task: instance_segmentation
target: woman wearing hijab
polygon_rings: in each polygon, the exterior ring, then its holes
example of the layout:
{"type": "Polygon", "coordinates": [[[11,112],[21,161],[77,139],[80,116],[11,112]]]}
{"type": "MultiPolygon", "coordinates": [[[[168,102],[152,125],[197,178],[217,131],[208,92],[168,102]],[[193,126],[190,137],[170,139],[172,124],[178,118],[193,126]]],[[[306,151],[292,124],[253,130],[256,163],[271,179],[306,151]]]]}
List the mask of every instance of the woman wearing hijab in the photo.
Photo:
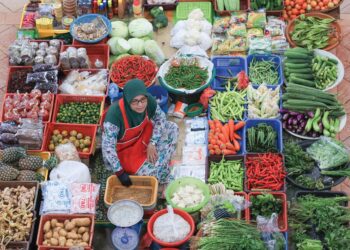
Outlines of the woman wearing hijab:
{"type": "Polygon", "coordinates": [[[147,91],[143,81],[136,79],[132,79],[126,84],[123,91],[123,98],[111,105],[108,111],[103,125],[104,129],[102,137],[102,151],[106,167],[114,172],[124,186],[132,185],[129,175],[156,176],[161,184],[165,184],[174,179],[170,174],[169,162],[175,150],[178,136],[178,126],[174,123],[166,120],[166,116],[159,106],[154,98],[147,91]]]}

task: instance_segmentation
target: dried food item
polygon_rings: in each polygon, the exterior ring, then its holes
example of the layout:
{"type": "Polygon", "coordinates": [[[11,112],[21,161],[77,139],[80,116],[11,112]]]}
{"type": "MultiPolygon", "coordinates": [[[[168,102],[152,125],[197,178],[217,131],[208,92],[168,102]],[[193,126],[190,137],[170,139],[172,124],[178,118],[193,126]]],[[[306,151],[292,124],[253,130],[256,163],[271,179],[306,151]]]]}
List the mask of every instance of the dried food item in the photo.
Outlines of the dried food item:
{"type": "Polygon", "coordinates": [[[97,17],[95,19],[88,23],[83,23],[74,25],[73,30],[74,34],[78,39],[83,40],[87,40],[89,41],[98,39],[102,37],[107,33],[108,33],[107,25],[105,23],[102,18],[97,17]]]}
{"type": "Polygon", "coordinates": [[[39,72],[48,71],[57,70],[57,67],[53,65],[47,64],[36,64],[38,65],[34,65],[33,68],[33,72],[39,72]]]}
{"type": "Polygon", "coordinates": [[[29,92],[34,88],[34,84],[26,84],[27,74],[32,72],[32,70],[30,69],[16,69],[16,70],[10,73],[10,79],[9,79],[7,92],[10,93],[16,93],[17,91],[20,93],[24,93],[29,92]]]}

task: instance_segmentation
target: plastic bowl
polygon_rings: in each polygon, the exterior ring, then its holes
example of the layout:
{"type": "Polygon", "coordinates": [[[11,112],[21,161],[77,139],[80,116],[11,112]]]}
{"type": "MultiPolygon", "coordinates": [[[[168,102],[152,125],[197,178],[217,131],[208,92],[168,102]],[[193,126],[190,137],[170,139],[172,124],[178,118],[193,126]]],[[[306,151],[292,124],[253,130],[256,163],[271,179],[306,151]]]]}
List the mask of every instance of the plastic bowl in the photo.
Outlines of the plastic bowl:
{"type": "Polygon", "coordinates": [[[165,209],[161,210],[153,215],[150,219],[147,225],[147,230],[148,234],[152,239],[155,242],[161,246],[166,247],[176,247],[180,246],[189,240],[194,233],[195,228],[195,224],[194,220],[191,216],[191,215],[184,211],[183,210],[174,208],[174,213],[179,215],[190,224],[190,228],[191,228],[189,233],[183,240],[176,242],[168,243],[170,242],[164,242],[156,238],[154,234],[153,233],[153,227],[155,222],[157,218],[164,214],[168,213],[167,209],[165,209]]]}
{"type": "Polygon", "coordinates": [[[83,43],[87,43],[91,44],[100,42],[101,41],[108,36],[111,31],[112,28],[110,20],[105,17],[105,16],[97,14],[89,14],[81,16],[75,20],[74,21],[70,26],[70,33],[74,39],[78,41],[83,43]],[[80,24],[84,23],[88,23],[92,21],[97,18],[101,18],[107,27],[108,32],[106,33],[102,36],[96,39],[92,40],[83,40],[77,37],[74,32],[74,26],[80,24]]]}
{"type": "Polygon", "coordinates": [[[200,103],[195,103],[188,105],[184,110],[187,116],[190,117],[194,117],[200,115],[203,111],[203,105],[200,103]],[[190,110],[195,109],[192,111],[190,110]]]}
{"type": "Polygon", "coordinates": [[[179,208],[189,213],[193,213],[198,211],[208,203],[210,197],[210,193],[209,188],[204,182],[196,178],[190,177],[184,177],[173,181],[169,185],[166,190],[166,199],[168,204],[175,208],[179,208]],[[204,200],[202,202],[195,206],[187,208],[183,208],[179,207],[171,201],[172,195],[176,192],[178,188],[179,188],[186,185],[193,185],[202,190],[204,196],[204,200]]]}

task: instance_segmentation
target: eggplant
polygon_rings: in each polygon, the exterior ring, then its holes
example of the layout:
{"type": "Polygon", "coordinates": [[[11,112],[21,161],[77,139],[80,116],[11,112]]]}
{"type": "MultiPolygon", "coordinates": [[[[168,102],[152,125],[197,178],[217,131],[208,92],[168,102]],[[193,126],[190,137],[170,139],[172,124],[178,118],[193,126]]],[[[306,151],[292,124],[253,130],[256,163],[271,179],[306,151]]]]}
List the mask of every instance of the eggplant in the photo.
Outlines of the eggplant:
{"type": "Polygon", "coordinates": [[[302,133],[304,129],[301,127],[300,126],[297,130],[298,135],[299,134],[302,133]]]}
{"type": "Polygon", "coordinates": [[[287,120],[289,118],[289,114],[288,113],[284,113],[282,117],[283,120],[287,120]]]}
{"type": "Polygon", "coordinates": [[[282,127],[283,129],[287,129],[287,122],[285,121],[282,122],[282,127]]]}
{"type": "Polygon", "coordinates": [[[300,114],[299,112],[291,111],[288,113],[293,116],[296,116],[300,114]]]}
{"type": "Polygon", "coordinates": [[[304,129],[306,125],[307,122],[303,120],[300,124],[300,128],[301,127],[304,129]]]}
{"type": "Polygon", "coordinates": [[[323,129],[324,127],[322,122],[321,122],[318,124],[320,129],[320,133],[323,133],[323,129]]]}
{"type": "Polygon", "coordinates": [[[296,119],[299,121],[303,118],[303,115],[302,114],[298,114],[296,119]]]}
{"type": "Polygon", "coordinates": [[[281,108],[280,111],[280,113],[289,113],[289,110],[281,108]]]}
{"type": "Polygon", "coordinates": [[[311,136],[314,138],[318,137],[317,132],[312,132],[311,136]]]}
{"type": "Polygon", "coordinates": [[[288,124],[287,127],[288,130],[292,130],[293,128],[293,126],[288,124]]]}
{"type": "Polygon", "coordinates": [[[314,116],[314,112],[310,111],[308,113],[307,111],[307,116],[308,114],[309,118],[313,118],[314,116]]]}
{"type": "Polygon", "coordinates": [[[288,119],[288,123],[289,125],[292,124],[294,119],[291,117],[288,119]]]}
{"type": "Polygon", "coordinates": [[[298,124],[298,120],[297,119],[293,119],[292,123],[293,125],[297,125],[298,124]]]}

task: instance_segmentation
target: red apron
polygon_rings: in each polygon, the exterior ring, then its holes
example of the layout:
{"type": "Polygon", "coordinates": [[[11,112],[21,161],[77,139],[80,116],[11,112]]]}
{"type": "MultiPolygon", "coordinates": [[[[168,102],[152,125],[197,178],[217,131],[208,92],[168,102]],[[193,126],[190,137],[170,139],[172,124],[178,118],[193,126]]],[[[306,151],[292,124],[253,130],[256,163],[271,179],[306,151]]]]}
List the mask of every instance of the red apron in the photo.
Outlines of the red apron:
{"type": "Polygon", "coordinates": [[[122,168],[123,166],[124,171],[130,174],[135,174],[147,159],[147,154],[146,150],[151,138],[153,130],[153,126],[146,113],[145,119],[137,127],[130,128],[129,125],[125,110],[124,101],[123,99],[119,100],[119,105],[123,118],[125,129],[124,134],[120,140],[118,140],[116,147],[117,152],[122,168]]]}

